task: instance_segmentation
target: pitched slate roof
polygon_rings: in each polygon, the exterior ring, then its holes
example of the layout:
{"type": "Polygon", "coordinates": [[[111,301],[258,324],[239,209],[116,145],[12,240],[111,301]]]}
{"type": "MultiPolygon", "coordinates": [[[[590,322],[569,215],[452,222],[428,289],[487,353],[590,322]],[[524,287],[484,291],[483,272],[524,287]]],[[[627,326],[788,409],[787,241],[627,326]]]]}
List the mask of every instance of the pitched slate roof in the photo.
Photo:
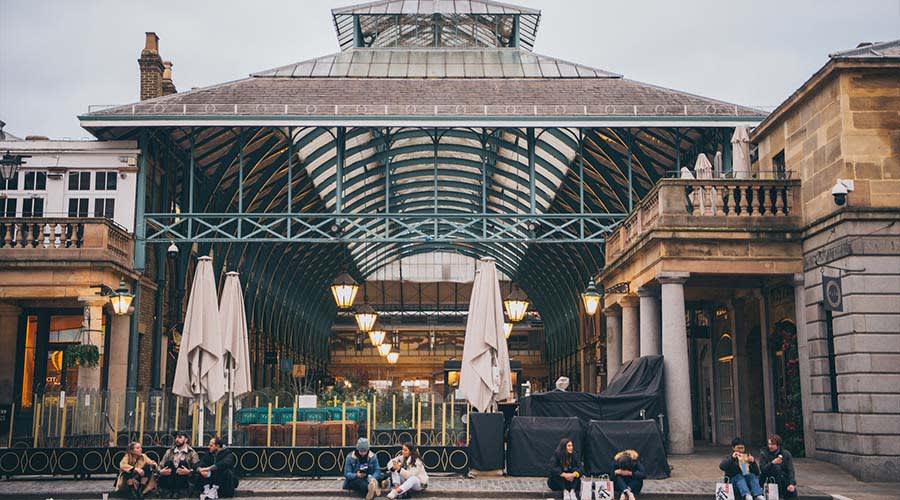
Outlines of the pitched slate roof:
{"type": "Polygon", "coordinates": [[[844,50],[829,54],[829,57],[834,60],[839,59],[871,59],[900,58],[900,39],[886,42],[879,42],[868,44],[861,44],[856,48],[844,50]]]}

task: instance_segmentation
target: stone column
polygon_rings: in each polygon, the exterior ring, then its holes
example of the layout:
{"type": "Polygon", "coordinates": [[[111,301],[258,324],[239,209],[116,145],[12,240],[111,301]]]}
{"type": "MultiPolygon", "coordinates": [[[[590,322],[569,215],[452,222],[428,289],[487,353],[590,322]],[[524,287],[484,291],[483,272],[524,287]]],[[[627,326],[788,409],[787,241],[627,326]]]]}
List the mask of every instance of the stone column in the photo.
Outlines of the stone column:
{"type": "Polygon", "coordinates": [[[811,373],[808,338],[809,340],[809,332],[806,317],[806,305],[805,282],[803,273],[796,273],[793,280],[795,303],[795,317],[797,332],[798,356],[800,377],[802,410],[805,452],[807,457],[816,457],[816,438],[812,412],[811,373]]]}
{"type": "MultiPolygon", "coordinates": [[[[83,304],[85,321],[84,325],[86,329],[83,340],[83,344],[98,346],[101,357],[104,353],[104,335],[102,331],[103,308],[108,302],[108,298],[99,296],[84,296],[78,299],[83,304]]],[[[95,367],[79,367],[78,374],[78,389],[96,391],[100,390],[102,369],[99,365],[95,367]]]]}
{"type": "Polygon", "coordinates": [[[662,312],[662,353],[664,357],[664,375],[668,424],[669,428],[669,452],[673,454],[692,454],[694,449],[692,421],[690,371],[685,315],[684,284],[688,277],[689,273],[662,273],[658,279],[661,284],[662,312]]]}
{"type": "Polygon", "coordinates": [[[109,408],[110,422],[118,412],[118,420],[112,424],[118,429],[122,429],[124,421],[128,358],[130,327],[130,319],[128,315],[123,316],[113,315],[111,319],[111,326],[109,330],[110,340],[110,351],[108,355],[108,364],[109,368],[108,375],[109,408]]]}
{"type": "Polygon", "coordinates": [[[9,304],[0,304],[0,343],[3,347],[0,351],[0,404],[12,404],[15,392],[14,387],[15,378],[16,356],[18,348],[18,331],[20,315],[22,311],[19,307],[9,304]]]}
{"type": "Polygon", "coordinates": [[[771,369],[769,361],[768,332],[769,323],[768,316],[768,303],[765,293],[760,290],[754,290],[754,297],[757,299],[759,308],[760,336],[764,400],[764,408],[766,431],[767,435],[775,434],[775,424],[774,389],[771,374],[771,369]]]}
{"type": "Polygon", "coordinates": [[[661,355],[661,349],[659,303],[658,293],[655,289],[645,286],[638,289],[637,293],[640,299],[640,356],[655,355],[661,355]]]}
{"type": "Polygon", "coordinates": [[[619,303],[622,309],[622,363],[624,364],[631,360],[640,357],[640,346],[639,325],[638,310],[639,300],[637,296],[629,295],[620,299],[619,303]]]}
{"type": "Polygon", "coordinates": [[[621,367],[622,361],[622,336],[621,313],[620,309],[616,308],[607,308],[603,311],[607,318],[606,325],[606,336],[607,386],[614,377],[621,367]]]}

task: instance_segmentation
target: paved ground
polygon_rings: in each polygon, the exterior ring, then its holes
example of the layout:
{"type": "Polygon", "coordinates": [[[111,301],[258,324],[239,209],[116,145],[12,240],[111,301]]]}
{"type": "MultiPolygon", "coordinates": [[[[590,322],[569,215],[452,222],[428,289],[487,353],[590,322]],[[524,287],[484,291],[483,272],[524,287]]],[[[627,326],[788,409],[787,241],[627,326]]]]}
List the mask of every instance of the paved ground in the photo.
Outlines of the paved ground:
{"type": "MultiPolygon", "coordinates": [[[[669,457],[673,467],[671,479],[656,481],[648,481],[642,498],[649,500],[672,498],[687,500],[712,498],[712,484],[721,477],[717,467],[718,461],[727,452],[722,448],[700,448],[695,455],[669,457]]],[[[861,483],[833,464],[809,459],[797,459],[795,463],[802,493],[826,492],[838,499],[871,500],[900,499],[900,483],[861,483]]],[[[549,498],[544,478],[522,478],[483,476],[474,480],[455,477],[433,477],[427,497],[435,497],[443,500],[489,498],[526,499],[549,498]]],[[[76,499],[97,499],[110,490],[112,477],[81,481],[53,478],[26,478],[0,482],[0,498],[35,499],[57,498],[76,499]]],[[[313,500],[339,499],[348,500],[348,496],[339,492],[340,479],[244,478],[239,489],[244,492],[239,498],[257,498],[264,497],[268,500],[303,498],[313,500]]]]}

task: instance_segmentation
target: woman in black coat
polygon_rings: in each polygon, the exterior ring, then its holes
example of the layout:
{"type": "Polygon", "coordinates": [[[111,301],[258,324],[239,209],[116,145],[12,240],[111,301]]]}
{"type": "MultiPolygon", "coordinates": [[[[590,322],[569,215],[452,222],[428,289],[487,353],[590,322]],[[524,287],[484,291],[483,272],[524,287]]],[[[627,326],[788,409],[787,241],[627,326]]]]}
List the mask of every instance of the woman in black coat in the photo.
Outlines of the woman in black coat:
{"type": "Polygon", "coordinates": [[[634,450],[628,449],[617,453],[614,457],[615,464],[614,477],[614,482],[615,488],[620,494],[620,500],[635,500],[635,496],[642,492],[643,480],[647,477],[644,468],[639,460],[639,454],[634,450]]]}
{"type": "Polygon", "coordinates": [[[581,459],[575,450],[572,440],[565,438],[560,441],[559,445],[555,451],[550,464],[551,473],[547,483],[549,488],[554,491],[563,491],[563,500],[576,500],[580,498],[581,478],[583,474],[581,459]]]}

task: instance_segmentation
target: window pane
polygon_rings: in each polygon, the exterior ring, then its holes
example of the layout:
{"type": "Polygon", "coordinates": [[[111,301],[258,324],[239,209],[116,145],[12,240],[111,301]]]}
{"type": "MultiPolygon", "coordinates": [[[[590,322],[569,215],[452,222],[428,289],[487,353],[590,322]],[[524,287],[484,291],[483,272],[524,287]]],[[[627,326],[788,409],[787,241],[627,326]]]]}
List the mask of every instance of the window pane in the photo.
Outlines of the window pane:
{"type": "Polygon", "coordinates": [[[16,213],[17,199],[12,198],[5,200],[5,204],[0,203],[0,208],[3,208],[2,212],[0,212],[0,216],[7,217],[15,217],[16,213]]]}
{"type": "Polygon", "coordinates": [[[35,186],[35,172],[29,172],[25,174],[24,185],[24,190],[33,190],[35,186]]]}
{"type": "Polygon", "coordinates": [[[33,217],[44,217],[44,198],[39,198],[37,199],[33,199],[33,217]]]}
{"type": "Polygon", "coordinates": [[[46,172],[36,172],[36,185],[35,190],[46,190],[46,172]]]}
{"type": "Polygon", "coordinates": [[[22,216],[25,217],[32,217],[33,199],[24,199],[23,201],[22,216]]]}
{"type": "Polygon", "coordinates": [[[90,172],[82,172],[80,175],[79,189],[84,190],[90,190],[90,172]]]}
{"type": "Polygon", "coordinates": [[[104,172],[97,172],[95,178],[95,190],[106,190],[106,176],[104,172]]]}
{"type": "Polygon", "coordinates": [[[78,204],[78,199],[69,199],[68,210],[68,217],[77,217],[78,215],[78,210],[77,212],[78,204]]]}
{"type": "Polygon", "coordinates": [[[19,174],[20,173],[16,172],[11,179],[5,180],[0,180],[0,190],[18,190],[18,182],[19,174]]]}
{"type": "Polygon", "coordinates": [[[105,214],[104,214],[106,218],[113,219],[114,217],[114,212],[115,200],[113,199],[106,199],[105,214]]]}
{"type": "Polygon", "coordinates": [[[88,204],[89,200],[86,198],[82,198],[84,199],[79,199],[79,210],[78,208],[79,217],[87,217],[88,215],[88,204]]]}
{"type": "Polygon", "coordinates": [[[70,172],[69,175],[68,187],[69,191],[78,190],[78,179],[79,177],[77,172],[70,172]]]}
{"type": "Polygon", "coordinates": [[[106,190],[117,190],[117,172],[107,172],[106,190]]]}

